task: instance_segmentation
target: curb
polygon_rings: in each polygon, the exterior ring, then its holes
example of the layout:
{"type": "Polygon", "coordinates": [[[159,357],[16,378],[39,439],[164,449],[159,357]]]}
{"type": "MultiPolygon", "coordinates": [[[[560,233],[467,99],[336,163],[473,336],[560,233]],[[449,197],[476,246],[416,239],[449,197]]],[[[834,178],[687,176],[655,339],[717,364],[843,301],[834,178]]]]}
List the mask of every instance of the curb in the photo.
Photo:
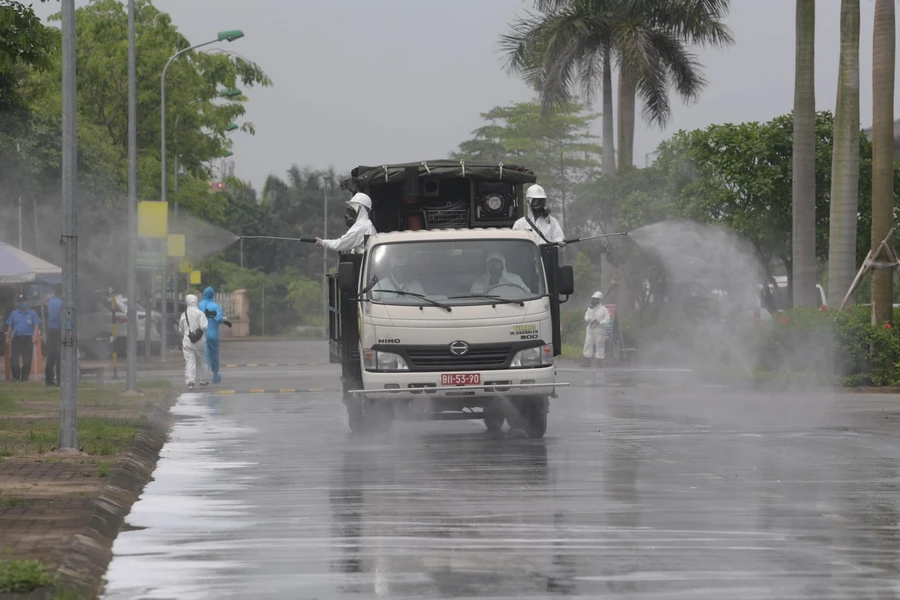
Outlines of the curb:
{"type": "Polygon", "coordinates": [[[155,406],[147,429],[138,434],[130,450],[119,459],[111,471],[109,480],[93,503],[92,509],[86,525],[74,537],[67,550],[65,559],[57,571],[61,588],[94,597],[101,591],[104,576],[112,559],[112,546],[132,506],[141,494],[146,484],[150,481],[170,426],[169,411],[178,399],[177,395],[165,399],[155,406]]]}

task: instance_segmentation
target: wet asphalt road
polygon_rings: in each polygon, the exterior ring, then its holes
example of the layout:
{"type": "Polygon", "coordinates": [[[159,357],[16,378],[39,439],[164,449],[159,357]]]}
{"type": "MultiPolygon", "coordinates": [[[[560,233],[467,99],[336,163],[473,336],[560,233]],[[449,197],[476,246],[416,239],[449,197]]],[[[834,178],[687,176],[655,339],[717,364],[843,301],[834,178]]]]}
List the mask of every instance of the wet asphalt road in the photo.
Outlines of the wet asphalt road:
{"type": "MultiPolygon", "coordinates": [[[[338,394],[329,391],[294,394],[185,394],[173,412],[179,417],[152,481],[127,520],[132,528],[117,538],[105,598],[288,598],[292,599],[485,597],[490,598],[600,597],[690,599],[900,598],[900,480],[898,476],[900,397],[887,395],[767,394],[693,385],[688,373],[608,371],[599,375],[565,369],[560,377],[598,387],[573,386],[553,401],[545,440],[487,438],[480,422],[397,423],[391,435],[363,440],[350,435],[338,394]]],[[[330,365],[321,367],[233,369],[226,373],[226,388],[338,388],[337,372],[330,365]]],[[[312,343],[259,346],[234,343],[224,350],[229,361],[252,353],[254,362],[273,362],[260,354],[291,352],[298,362],[314,362],[324,356],[324,345],[312,343]]]]}

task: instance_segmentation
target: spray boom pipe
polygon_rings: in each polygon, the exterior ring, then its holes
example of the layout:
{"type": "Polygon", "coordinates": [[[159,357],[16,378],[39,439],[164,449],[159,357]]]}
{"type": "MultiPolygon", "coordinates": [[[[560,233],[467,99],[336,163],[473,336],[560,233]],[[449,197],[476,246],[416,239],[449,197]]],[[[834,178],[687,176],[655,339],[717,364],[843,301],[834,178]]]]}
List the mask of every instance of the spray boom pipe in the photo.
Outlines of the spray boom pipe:
{"type": "Polygon", "coordinates": [[[311,243],[316,244],[316,238],[298,238],[286,237],[264,236],[241,236],[240,240],[249,239],[267,239],[272,240],[291,241],[295,241],[305,243],[311,243]]]}
{"type": "Polygon", "coordinates": [[[615,233],[602,234],[577,238],[568,239],[564,240],[564,244],[570,244],[579,242],[610,237],[615,236],[629,236],[628,232],[619,232],[615,233]]]}

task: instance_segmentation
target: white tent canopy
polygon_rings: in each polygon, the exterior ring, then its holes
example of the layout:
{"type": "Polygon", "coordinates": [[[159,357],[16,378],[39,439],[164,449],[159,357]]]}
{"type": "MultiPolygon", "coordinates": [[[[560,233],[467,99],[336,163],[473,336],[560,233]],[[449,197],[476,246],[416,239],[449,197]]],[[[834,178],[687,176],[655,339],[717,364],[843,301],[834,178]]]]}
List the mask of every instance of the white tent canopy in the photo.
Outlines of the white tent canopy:
{"type": "Polygon", "coordinates": [[[56,284],[61,283],[61,268],[10,245],[0,242],[0,284],[12,284],[33,283],[56,284]]]}

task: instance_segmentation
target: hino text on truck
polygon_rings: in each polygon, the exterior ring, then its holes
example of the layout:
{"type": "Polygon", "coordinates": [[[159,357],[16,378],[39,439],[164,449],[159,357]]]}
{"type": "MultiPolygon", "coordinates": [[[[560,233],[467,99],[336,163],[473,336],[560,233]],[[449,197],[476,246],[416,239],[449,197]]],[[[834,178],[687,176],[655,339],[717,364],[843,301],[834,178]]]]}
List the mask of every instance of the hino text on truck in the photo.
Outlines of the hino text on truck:
{"type": "Polygon", "coordinates": [[[364,253],[341,253],[337,273],[329,275],[329,329],[331,362],[342,364],[343,398],[353,432],[385,428],[397,414],[416,419],[483,419],[488,431],[500,431],[504,422],[536,439],[545,434],[550,401],[559,386],[553,359],[561,353],[560,306],[574,290],[573,267],[559,265],[557,244],[535,243],[530,232],[511,230],[513,223],[527,212],[523,189],[537,180],[533,172],[521,166],[443,160],[353,169],[342,188],[370,195],[373,203],[371,218],[378,233],[367,238],[364,253]]]}

